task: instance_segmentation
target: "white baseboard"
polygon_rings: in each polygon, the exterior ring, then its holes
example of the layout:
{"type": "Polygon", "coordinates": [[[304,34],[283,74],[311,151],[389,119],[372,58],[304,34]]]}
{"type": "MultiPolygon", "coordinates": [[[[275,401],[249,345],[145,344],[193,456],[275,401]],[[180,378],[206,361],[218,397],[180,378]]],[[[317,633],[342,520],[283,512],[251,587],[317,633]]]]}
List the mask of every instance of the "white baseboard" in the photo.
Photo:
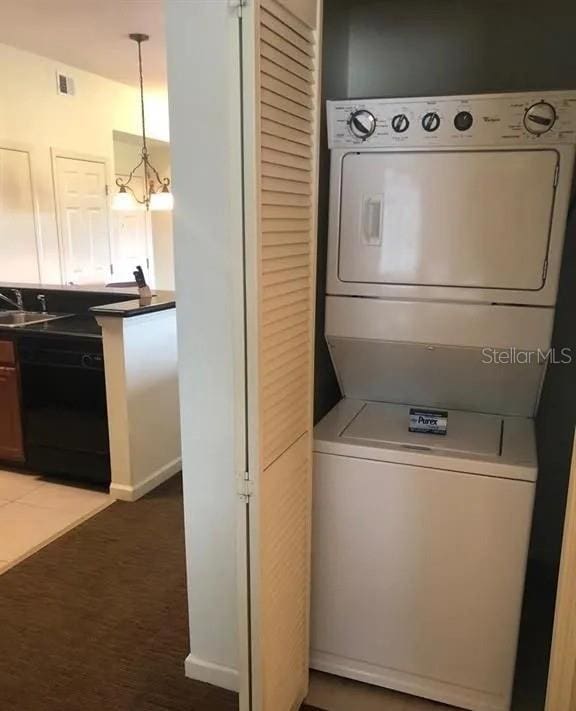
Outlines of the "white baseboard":
{"type": "Polygon", "coordinates": [[[145,479],[133,486],[131,485],[118,484],[113,481],[110,486],[110,495],[117,499],[127,501],[135,501],[145,495],[180,471],[182,467],[180,456],[154,472],[145,479]]]}
{"type": "Polygon", "coordinates": [[[384,667],[376,666],[359,660],[342,657],[311,649],[310,665],[311,669],[413,695],[471,711],[510,711],[511,694],[507,697],[492,694],[447,683],[437,680],[384,667]]]}
{"type": "Polygon", "coordinates": [[[199,681],[207,683],[235,692],[239,692],[239,674],[237,670],[209,662],[201,659],[191,654],[189,654],[185,661],[185,673],[186,677],[199,681]]]}

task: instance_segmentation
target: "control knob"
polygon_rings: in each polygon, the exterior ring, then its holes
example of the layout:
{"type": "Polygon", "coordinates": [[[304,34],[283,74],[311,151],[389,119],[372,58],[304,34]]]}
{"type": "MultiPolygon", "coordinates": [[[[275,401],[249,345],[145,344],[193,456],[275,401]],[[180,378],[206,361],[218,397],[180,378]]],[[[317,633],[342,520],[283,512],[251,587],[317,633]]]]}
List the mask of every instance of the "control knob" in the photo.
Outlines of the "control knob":
{"type": "Polygon", "coordinates": [[[423,129],[427,132],[434,132],[439,128],[440,124],[440,115],[436,112],[428,112],[423,116],[422,121],[422,125],[423,129]]]}
{"type": "Polygon", "coordinates": [[[459,131],[465,131],[469,130],[472,126],[474,120],[472,114],[468,111],[461,111],[456,114],[454,120],[454,124],[455,128],[459,131]]]}
{"type": "Polygon", "coordinates": [[[348,120],[349,129],[355,137],[365,140],[373,134],[376,128],[376,118],[370,111],[363,109],[353,111],[348,120]]]}
{"type": "Polygon", "coordinates": [[[396,114],[392,119],[391,123],[393,130],[397,133],[404,133],[409,127],[410,123],[408,117],[404,114],[396,114]]]}
{"type": "Polygon", "coordinates": [[[555,108],[549,102],[541,101],[527,108],[524,118],[524,125],[529,132],[536,135],[541,135],[549,131],[555,124],[557,117],[555,108]]]}

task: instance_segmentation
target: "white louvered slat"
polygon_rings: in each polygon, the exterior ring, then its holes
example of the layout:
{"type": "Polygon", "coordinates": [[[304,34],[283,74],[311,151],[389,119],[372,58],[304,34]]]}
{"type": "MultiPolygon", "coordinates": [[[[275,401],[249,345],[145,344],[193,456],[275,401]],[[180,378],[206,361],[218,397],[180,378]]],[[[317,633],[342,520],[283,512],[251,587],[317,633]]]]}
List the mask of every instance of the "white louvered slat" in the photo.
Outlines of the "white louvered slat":
{"type": "Polygon", "coordinates": [[[261,110],[261,116],[277,123],[288,126],[292,128],[296,128],[300,131],[312,135],[313,131],[308,120],[297,117],[281,109],[263,104],[261,110]]]}
{"type": "Polygon", "coordinates": [[[262,225],[264,233],[272,233],[277,232],[284,233],[288,232],[303,233],[309,234],[311,223],[311,219],[271,219],[267,220],[262,220],[262,225]]]}
{"type": "Polygon", "coordinates": [[[314,96],[310,88],[310,70],[300,64],[268,44],[262,43],[262,53],[261,72],[275,76],[274,69],[282,68],[285,72],[281,75],[276,77],[289,84],[291,83],[291,78],[297,78],[300,91],[310,96],[314,96]],[[285,76],[289,73],[290,77],[285,76]]]}
{"type": "Polygon", "coordinates": [[[309,183],[301,183],[296,181],[274,178],[262,177],[262,186],[265,191],[274,192],[281,192],[293,194],[310,196],[311,192],[309,183]]]}
{"type": "Polygon", "coordinates": [[[303,334],[307,333],[306,323],[304,322],[294,326],[277,332],[276,334],[267,336],[267,344],[264,349],[264,353],[268,353],[273,349],[281,346],[284,347],[294,339],[303,337],[303,334]]]}
{"type": "Polygon", "coordinates": [[[307,379],[305,373],[301,372],[296,374],[292,373],[290,380],[283,385],[278,385],[273,389],[263,394],[263,407],[264,411],[268,411],[270,407],[276,404],[279,400],[281,401],[289,397],[296,393],[302,398],[306,398],[307,379]]]}
{"type": "Polygon", "coordinates": [[[264,205],[262,208],[262,219],[286,219],[307,220],[310,214],[309,210],[305,207],[281,206],[268,206],[264,205]]]}
{"type": "MultiPolygon", "coordinates": [[[[270,14],[294,32],[302,37],[308,44],[312,53],[317,44],[317,38],[314,31],[315,26],[301,16],[296,8],[287,7],[292,4],[288,1],[278,2],[275,0],[261,0],[261,8],[270,14]]],[[[308,4],[314,7],[312,14],[316,15],[315,10],[317,6],[317,2],[312,2],[308,4]]]]}
{"type": "Polygon", "coordinates": [[[266,119],[262,119],[261,124],[261,129],[263,133],[283,139],[287,141],[301,144],[305,146],[311,146],[312,140],[310,136],[307,132],[301,131],[295,128],[291,128],[282,124],[266,119]]]}
{"type": "Polygon", "coordinates": [[[261,28],[261,52],[264,57],[265,46],[272,46],[283,56],[287,59],[291,59],[301,67],[310,70],[307,77],[310,85],[311,94],[314,90],[313,81],[314,59],[310,56],[285,40],[282,36],[272,32],[264,25],[261,28]]]}
{"type": "Polygon", "coordinates": [[[303,313],[299,313],[281,320],[277,322],[269,323],[265,326],[267,337],[273,339],[276,334],[279,334],[288,329],[288,330],[299,325],[308,323],[308,315],[306,311],[301,312],[303,313]]]}
{"type": "Polygon", "coordinates": [[[265,58],[261,62],[261,70],[262,74],[289,86],[301,93],[308,96],[308,87],[306,81],[299,76],[299,75],[289,71],[283,66],[275,63],[265,58]]]}
{"type": "Polygon", "coordinates": [[[290,281],[293,279],[310,277],[309,270],[306,266],[295,266],[291,268],[274,271],[267,271],[262,273],[261,283],[263,287],[280,284],[281,283],[290,281]]]}
{"type": "Polygon", "coordinates": [[[279,310],[300,302],[305,303],[308,297],[309,285],[309,278],[307,274],[303,276],[294,275],[291,279],[280,280],[274,284],[267,286],[267,294],[263,297],[262,304],[262,308],[265,324],[267,315],[279,310]],[[305,287],[300,285],[305,283],[305,287]]]}
{"type": "Polygon", "coordinates": [[[309,39],[305,39],[276,17],[263,9],[261,17],[262,25],[266,27],[292,44],[306,54],[312,57],[314,56],[313,46],[309,39]]]}
{"type": "Polygon", "coordinates": [[[289,383],[294,383],[297,378],[308,372],[309,364],[309,358],[306,355],[298,360],[296,360],[288,367],[283,370],[270,375],[267,379],[267,385],[263,392],[266,395],[282,388],[289,383]]]}
{"type": "Polygon", "coordinates": [[[262,249],[262,255],[264,260],[277,260],[281,258],[295,256],[304,256],[309,257],[309,245],[301,243],[294,244],[290,244],[269,246],[264,246],[262,249]]]}
{"type": "Polygon", "coordinates": [[[282,272],[289,272],[290,276],[281,283],[293,283],[294,278],[293,273],[305,268],[309,265],[309,258],[307,245],[296,245],[294,249],[292,245],[280,247],[287,253],[283,256],[263,256],[262,269],[262,274],[267,275],[276,274],[282,272]],[[306,248],[303,250],[299,249],[302,247],[306,248]]]}
{"type": "Polygon", "coordinates": [[[309,167],[310,163],[308,158],[289,154],[271,149],[262,149],[262,160],[263,162],[291,168],[295,168],[304,171],[309,172],[309,167]]]}
{"type": "Polygon", "coordinates": [[[275,107],[295,116],[312,122],[314,118],[314,114],[312,110],[283,96],[263,88],[261,92],[261,105],[265,105],[275,107]]]}
{"type": "Polygon", "coordinates": [[[309,307],[306,301],[306,296],[304,292],[296,292],[280,298],[272,302],[273,306],[267,309],[271,302],[264,302],[263,309],[263,325],[272,324],[279,324],[285,319],[309,311],[309,307]]]}
{"type": "Polygon", "coordinates": [[[309,176],[308,171],[288,167],[274,163],[262,162],[262,175],[269,177],[274,177],[282,179],[288,179],[297,182],[305,183],[307,186],[309,183],[309,176]]]}
{"type": "Polygon", "coordinates": [[[263,232],[262,237],[262,245],[278,245],[308,242],[307,233],[303,232],[263,232]]]}
{"type": "Polygon", "coordinates": [[[312,109],[314,105],[313,98],[309,95],[292,88],[285,83],[271,76],[262,73],[261,80],[261,84],[264,89],[268,89],[272,93],[277,94],[281,97],[284,97],[305,108],[312,109]]]}
{"type": "Polygon", "coordinates": [[[309,207],[311,204],[311,198],[308,196],[302,196],[286,195],[272,190],[261,192],[261,205],[280,205],[298,207],[309,207]]]}
{"type": "Polygon", "coordinates": [[[261,137],[261,143],[263,147],[272,149],[292,155],[300,156],[308,160],[311,158],[311,151],[308,146],[299,142],[294,142],[270,133],[264,133],[261,137]]]}

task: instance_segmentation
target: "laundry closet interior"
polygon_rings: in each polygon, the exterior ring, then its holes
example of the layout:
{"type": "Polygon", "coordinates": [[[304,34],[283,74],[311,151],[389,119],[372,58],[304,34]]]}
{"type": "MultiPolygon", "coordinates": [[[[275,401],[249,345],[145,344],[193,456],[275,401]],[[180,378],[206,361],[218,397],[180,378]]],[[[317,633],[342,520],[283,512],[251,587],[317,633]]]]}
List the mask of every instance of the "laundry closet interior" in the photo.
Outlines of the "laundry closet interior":
{"type": "Polygon", "coordinates": [[[186,675],[239,692],[241,711],[293,711],[305,700],[313,670],[309,704],[315,707],[314,680],[322,675],[400,694],[404,710],[413,696],[473,711],[543,711],[576,415],[575,329],[576,208],[573,182],[576,141],[576,53],[572,50],[576,10],[571,2],[416,0],[274,0],[184,3],[168,2],[171,126],[174,151],[175,221],[190,641],[186,675]],[[193,71],[209,55],[218,58],[209,72],[193,71]]]}
{"type": "MultiPolygon", "coordinates": [[[[506,708],[510,701],[491,692],[482,697],[455,687],[482,688],[481,674],[502,674],[501,689],[511,682],[515,638],[495,640],[498,626],[510,626],[524,593],[512,709],[543,709],[576,410],[573,394],[576,380],[574,363],[550,362],[535,367],[518,361],[498,365],[482,362],[482,347],[521,351],[554,348],[556,361],[576,345],[570,307],[575,298],[574,265],[576,226],[572,180],[576,86],[576,64],[567,30],[576,17],[569,3],[555,3],[542,12],[535,3],[511,2],[356,1],[324,0],[322,84],[324,114],[321,123],[315,374],[315,446],[312,558],[311,667],[469,708],[506,708]],[[565,105],[566,132],[557,142],[568,149],[559,159],[549,132],[526,130],[525,114],[533,103],[553,101],[554,92],[565,105]],[[448,411],[448,435],[408,433],[409,406],[448,411]],[[434,631],[453,622],[470,639],[469,658],[461,662],[434,644],[434,631]],[[495,466],[467,468],[467,459],[505,462],[507,454],[529,468],[503,474],[503,488],[486,493],[495,466]],[[451,481],[433,477],[443,467],[461,472],[472,489],[461,498],[451,481]],[[416,476],[430,466],[430,482],[377,466],[383,460],[410,464],[416,476]],[[521,596],[509,609],[474,604],[476,596],[521,596]],[[535,429],[518,451],[507,450],[524,426],[535,429]],[[522,554],[503,548],[528,545],[530,540],[525,587],[522,554]],[[441,210],[446,189],[450,192],[455,223],[441,210]],[[558,161],[568,171],[563,184],[556,173],[558,161]],[[476,616],[478,627],[463,625],[466,614],[476,616]],[[521,485],[530,482],[525,499],[515,498],[521,485]],[[518,580],[504,579],[516,565],[518,580]],[[464,681],[475,663],[478,674],[464,681]],[[486,665],[477,659],[485,645],[486,665]],[[395,455],[404,448],[416,457],[395,455]],[[466,241],[478,241],[467,254],[466,241]],[[422,557],[406,564],[402,556],[422,557]],[[429,682],[435,675],[449,684],[429,682]],[[440,458],[455,455],[450,466],[440,458]],[[482,538],[482,552],[473,544],[482,538]],[[416,676],[429,677],[422,686],[416,676]]],[[[453,653],[462,656],[464,647],[455,642],[453,653]]]]}

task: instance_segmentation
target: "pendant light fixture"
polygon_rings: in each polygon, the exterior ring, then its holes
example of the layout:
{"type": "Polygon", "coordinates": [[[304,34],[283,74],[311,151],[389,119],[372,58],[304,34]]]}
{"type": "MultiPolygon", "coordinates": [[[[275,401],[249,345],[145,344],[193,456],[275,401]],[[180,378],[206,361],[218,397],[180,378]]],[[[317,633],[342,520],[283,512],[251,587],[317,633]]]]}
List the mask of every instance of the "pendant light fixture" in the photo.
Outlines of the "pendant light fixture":
{"type": "Polygon", "coordinates": [[[130,173],[127,179],[117,178],[116,183],[119,191],[114,195],[112,202],[113,209],[122,211],[135,210],[139,207],[154,211],[165,211],[173,209],[173,196],[170,190],[170,181],[168,177],[161,178],[157,170],[150,161],[148,150],[146,133],[142,57],[141,44],[149,39],[149,35],[140,33],[133,33],[128,36],[138,44],[138,53],[142,133],[142,144],[140,160],[130,173]],[[138,197],[130,184],[135,174],[142,167],[144,175],[144,193],[143,197],[138,197]]]}

